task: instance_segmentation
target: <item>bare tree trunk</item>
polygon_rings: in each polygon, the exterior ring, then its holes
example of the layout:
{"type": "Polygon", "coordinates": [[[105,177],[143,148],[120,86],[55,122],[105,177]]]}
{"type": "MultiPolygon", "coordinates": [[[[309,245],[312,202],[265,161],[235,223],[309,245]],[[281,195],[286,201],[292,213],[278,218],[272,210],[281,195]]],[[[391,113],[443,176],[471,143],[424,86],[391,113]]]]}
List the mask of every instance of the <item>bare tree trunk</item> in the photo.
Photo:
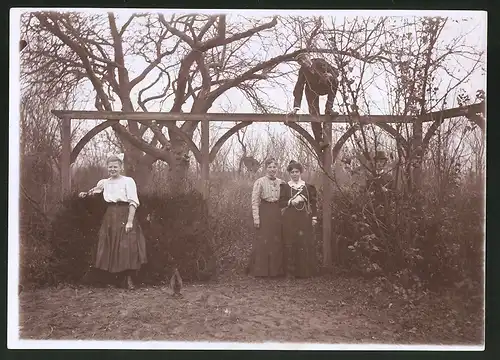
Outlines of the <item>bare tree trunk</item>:
{"type": "Polygon", "coordinates": [[[153,167],[151,162],[147,162],[142,159],[136,160],[133,158],[135,157],[133,153],[137,151],[129,152],[129,156],[125,155],[126,156],[125,165],[125,175],[132,177],[135,181],[139,189],[144,188],[149,182],[151,178],[152,174],[153,167]]]}
{"type": "Polygon", "coordinates": [[[187,152],[182,148],[178,148],[173,151],[174,153],[173,160],[169,167],[168,178],[170,186],[170,191],[174,193],[185,193],[189,190],[188,181],[189,159],[187,156],[187,152]]]}

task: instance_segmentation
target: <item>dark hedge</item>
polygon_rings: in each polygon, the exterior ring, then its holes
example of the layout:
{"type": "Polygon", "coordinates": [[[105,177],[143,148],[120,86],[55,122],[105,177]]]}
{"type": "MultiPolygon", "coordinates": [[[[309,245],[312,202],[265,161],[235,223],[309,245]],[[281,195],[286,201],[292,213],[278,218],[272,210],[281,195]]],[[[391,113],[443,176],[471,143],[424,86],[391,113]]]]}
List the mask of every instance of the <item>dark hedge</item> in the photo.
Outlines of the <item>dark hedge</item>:
{"type": "MultiPolygon", "coordinates": [[[[210,239],[209,224],[205,201],[197,191],[185,194],[162,196],[139,194],[141,204],[136,215],[146,239],[148,262],[137,275],[137,281],[149,284],[158,284],[166,281],[176,266],[185,281],[209,280],[215,274],[216,264],[210,239]]],[[[92,269],[92,255],[97,245],[97,234],[107,206],[101,195],[81,199],[74,194],[66,199],[51,224],[52,234],[48,237],[53,253],[53,260],[48,270],[58,282],[77,283],[85,282],[96,284],[108,283],[115,279],[104,272],[92,269]]]]}

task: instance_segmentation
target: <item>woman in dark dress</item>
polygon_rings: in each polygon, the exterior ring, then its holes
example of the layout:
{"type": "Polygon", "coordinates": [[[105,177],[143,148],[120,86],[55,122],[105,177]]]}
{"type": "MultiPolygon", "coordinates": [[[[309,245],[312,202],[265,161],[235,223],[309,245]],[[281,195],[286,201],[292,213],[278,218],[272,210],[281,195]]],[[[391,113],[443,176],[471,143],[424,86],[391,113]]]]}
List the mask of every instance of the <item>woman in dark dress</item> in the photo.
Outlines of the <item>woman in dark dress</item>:
{"type": "Polygon", "coordinates": [[[132,274],[140,269],[141,265],[147,263],[145,239],[139,226],[135,215],[139,202],[135,181],[130,177],[121,175],[123,167],[123,161],[119,156],[113,155],[107,159],[109,177],[98,182],[96,186],[87,192],[83,192],[78,195],[82,197],[98,194],[102,194],[108,206],[100,228],[97,248],[94,267],[115,274],[123,275],[125,286],[129,289],[134,289],[132,274]]]}
{"type": "Polygon", "coordinates": [[[289,277],[299,277],[301,278],[313,276],[316,271],[316,250],[314,232],[314,227],[317,222],[317,193],[316,188],[312,185],[304,182],[301,178],[303,168],[301,164],[292,160],[287,167],[291,180],[287,183],[282,184],[280,190],[280,199],[279,204],[283,212],[283,234],[285,250],[285,254],[284,258],[286,275],[289,277]]]}
{"type": "Polygon", "coordinates": [[[281,216],[279,204],[280,185],[284,181],[276,177],[277,167],[274,159],[270,159],[265,162],[267,175],[258,179],[254,183],[252,194],[252,212],[255,228],[257,229],[253,244],[250,265],[250,271],[253,276],[264,277],[271,277],[278,276],[283,274],[283,248],[281,232],[281,216]]]}

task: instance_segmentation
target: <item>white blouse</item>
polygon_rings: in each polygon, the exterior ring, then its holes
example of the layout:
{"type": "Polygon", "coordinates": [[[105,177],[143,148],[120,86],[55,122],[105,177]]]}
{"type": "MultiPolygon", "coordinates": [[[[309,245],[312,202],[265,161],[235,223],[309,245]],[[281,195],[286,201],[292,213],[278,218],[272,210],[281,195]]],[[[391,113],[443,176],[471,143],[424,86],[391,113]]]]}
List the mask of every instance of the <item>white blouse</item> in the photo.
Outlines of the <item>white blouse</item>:
{"type": "Polygon", "coordinates": [[[252,212],[253,218],[255,222],[260,222],[259,213],[259,207],[261,203],[261,199],[270,202],[275,202],[279,200],[280,192],[280,185],[284,181],[276,177],[273,181],[267,175],[256,180],[253,187],[251,199],[252,208],[252,212]]]}
{"type": "MultiPolygon", "coordinates": [[[[288,184],[291,188],[297,191],[299,191],[304,187],[306,186],[305,181],[301,179],[296,182],[292,180],[289,181],[288,184]]],[[[307,199],[304,195],[300,194],[297,198],[301,199],[299,200],[302,201],[307,201],[307,199]]],[[[291,204],[291,200],[293,199],[290,199],[288,203],[289,207],[291,204]]]]}
{"type": "Polygon", "coordinates": [[[103,192],[103,196],[105,201],[110,203],[123,202],[127,202],[137,208],[140,204],[138,198],[136,184],[134,180],[130,177],[124,176],[120,176],[117,178],[109,178],[100,180],[95,188],[90,191],[93,193],[99,193],[103,192]]]}

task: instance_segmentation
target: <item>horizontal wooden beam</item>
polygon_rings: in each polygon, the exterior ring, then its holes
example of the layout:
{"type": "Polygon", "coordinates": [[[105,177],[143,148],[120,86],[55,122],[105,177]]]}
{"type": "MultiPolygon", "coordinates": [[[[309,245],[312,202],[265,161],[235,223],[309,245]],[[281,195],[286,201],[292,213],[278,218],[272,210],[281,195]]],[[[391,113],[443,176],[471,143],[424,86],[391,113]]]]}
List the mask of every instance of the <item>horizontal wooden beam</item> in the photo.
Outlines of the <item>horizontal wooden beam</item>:
{"type": "MultiPolygon", "coordinates": [[[[319,122],[350,123],[354,120],[348,115],[329,116],[323,115],[316,117],[306,114],[299,114],[295,115],[281,114],[227,113],[211,113],[203,114],[181,113],[155,112],[114,112],[59,110],[52,110],[53,114],[62,119],[83,119],[89,120],[93,119],[114,120],[145,121],[150,121],[154,120],[158,122],[175,121],[197,121],[206,120],[210,121],[249,122],[319,122]]],[[[479,103],[468,106],[433,112],[422,115],[419,119],[424,122],[456,117],[465,116],[469,113],[473,113],[484,112],[484,103],[479,103]]],[[[410,116],[390,115],[364,115],[359,118],[359,122],[364,124],[377,123],[410,123],[418,119],[410,116]]]]}
{"type": "MultiPolygon", "coordinates": [[[[323,115],[317,117],[307,114],[299,114],[295,115],[281,114],[227,113],[210,113],[204,114],[152,112],[109,112],[87,111],[72,111],[52,110],[52,113],[59,118],[82,119],[95,119],[118,120],[141,121],[154,120],[158,122],[175,121],[199,121],[206,120],[211,121],[234,122],[326,122],[328,121],[340,123],[350,122],[348,116],[340,115],[335,118],[323,115]]],[[[397,116],[375,115],[373,116],[364,116],[362,121],[371,122],[405,122],[406,117],[397,116]]],[[[409,122],[412,119],[408,118],[409,122]]]]}

